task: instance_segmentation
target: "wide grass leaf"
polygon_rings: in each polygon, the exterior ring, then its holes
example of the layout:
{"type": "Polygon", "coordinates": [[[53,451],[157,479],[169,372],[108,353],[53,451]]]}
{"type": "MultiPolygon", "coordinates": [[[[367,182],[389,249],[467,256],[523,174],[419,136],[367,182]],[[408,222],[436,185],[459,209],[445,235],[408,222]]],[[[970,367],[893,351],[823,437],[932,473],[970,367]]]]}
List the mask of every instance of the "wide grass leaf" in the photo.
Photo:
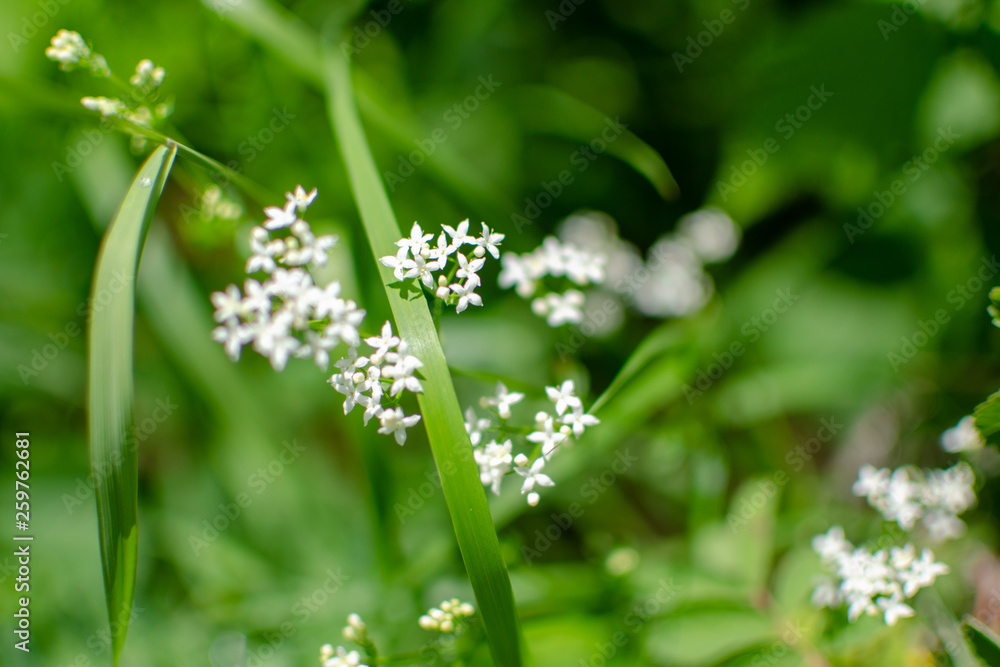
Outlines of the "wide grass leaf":
{"type": "Polygon", "coordinates": [[[134,284],[143,245],[152,215],[176,154],[176,145],[156,148],[136,175],[104,239],[97,262],[91,297],[91,315],[88,340],[88,411],[90,438],[91,466],[97,503],[103,573],[111,633],[113,662],[117,665],[129,624],[134,594],[137,558],[137,444],[134,415],[133,368],[134,284]]]}
{"type": "MultiPolygon", "coordinates": [[[[523,645],[510,582],[484,492],[472,454],[472,449],[449,371],[431,314],[424,298],[406,299],[390,284],[394,280],[389,269],[381,267],[383,282],[400,335],[408,342],[411,350],[423,362],[424,392],[418,395],[423,421],[440,477],[443,493],[496,663],[504,667],[521,665],[523,645]]],[[[334,45],[323,53],[330,116],[364,226],[375,257],[391,254],[401,234],[366,141],[357,113],[347,59],[334,45]]]]}

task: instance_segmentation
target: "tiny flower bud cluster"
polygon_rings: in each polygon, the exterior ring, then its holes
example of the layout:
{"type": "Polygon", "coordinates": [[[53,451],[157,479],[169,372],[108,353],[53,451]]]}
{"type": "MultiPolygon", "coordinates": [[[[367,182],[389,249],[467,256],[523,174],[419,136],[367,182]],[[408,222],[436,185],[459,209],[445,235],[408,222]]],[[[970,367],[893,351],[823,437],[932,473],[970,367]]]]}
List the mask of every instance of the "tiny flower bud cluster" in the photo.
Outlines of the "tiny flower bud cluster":
{"type": "Polygon", "coordinates": [[[413,374],[424,365],[416,356],[409,354],[407,343],[393,333],[391,325],[388,321],[383,324],[380,335],[366,338],[365,343],[373,352],[366,356],[358,356],[357,344],[352,344],[346,355],[334,364],[340,370],[328,380],[336,391],[346,396],[343,406],[345,415],[350,413],[357,404],[364,408],[364,422],[366,426],[372,417],[378,418],[380,426],[377,432],[386,435],[393,435],[398,445],[404,445],[406,440],[406,429],[416,425],[421,415],[406,416],[400,407],[383,407],[383,400],[387,399],[394,403],[398,403],[400,393],[405,390],[415,393],[423,392],[420,380],[413,374]]]}
{"type": "Polygon", "coordinates": [[[812,595],[812,603],[819,607],[838,607],[847,603],[849,620],[853,622],[862,616],[884,614],[884,622],[891,627],[901,618],[914,616],[914,609],[904,601],[911,598],[922,588],[931,586],[937,577],[949,573],[946,564],[934,561],[934,554],[928,549],[924,548],[917,559],[913,543],[873,552],[863,547],[856,548],[845,538],[843,528],[834,525],[826,534],[816,536],[812,542],[813,549],[819,554],[823,564],[834,576],[822,579],[812,595]]]}
{"type": "Polygon", "coordinates": [[[50,46],[46,48],[45,53],[46,57],[58,63],[63,71],[71,71],[77,67],[89,68],[95,76],[108,77],[110,73],[106,61],[103,56],[92,52],[78,32],[60,29],[50,42],[50,46]]]}
{"type": "Polygon", "coordinates": [[[864,498],[889,521],[895,521],[902,529],[910,531],[921,519],[933,542],[938,542],[961,536],[965,530],[965,523],[956,517],[971,507],[977,501],[974,489],[975,475],[967,463],[961,462],[951,468],[922,471],[902,467],[894,471],[887,469],[877,469],[870,465],[865,465],[860,469],[858,479],[852,487],[853,494],[864,498]]]}
{"type": "Polygon", "coordinates": [[[501,435],[506,432],[506,422],[511,416],[511,406],[523,400],[525,394],[509,391],[502,382],[498,383],[496,396],[481,398],[480,405],[499,417],[498,423],[491,418],[479,418],[471,406],[466,413],[466,428],[474,449],[474,459],[479,467],[481,482],[499,496],[502,478],[512,469],[524,479],[521,490],[530,506],[536,506],[541,498],[535,488],[553,486],[555,482],[543,472],[544,467],[560,445],[569,443],[571,437],[578,438],[584,434],[585,428],[599,423],[598,418],[584,412],[582,402],[574,393],[574,382],[568,379],[560,387],[546,387],[546,394],[555,406],[555,415],[542,411],[536,413],[534,429],[525,438],[542,452],[533,460],[523,453],[512,455],[513,444],[510,439],[500,442],[495,438],[486,443],[486,433],[496,431],[501,435]]]}
{"type": "Polygon", "coordinates": [[[358,614],[352,612],[347,619],[347,625],[343,628],[342,633],[345,640],[360,644],[368,643],[367,630],[366,625],[358,614]]]}
{"type": "Polygon", "coordinates": [[[349,652],[342,646],[337,646],[335,649],[331,644],[327,644],[321,647],[320,660],[323,667],[369,667],[366,664],[361,662],[361,658],[358,652],[353,650],[349,652]]]}
{"type": "Polygon", "coordinates": [[[463,625],[462,619],[473,616],[476,612],[472,604],[465,603],[455,598],[441,603],[439,608],[431,608],[426,614],[421,616],[418,621],[420,627],[425,630],[447,633],[460,633],[463,625]]]}
{"type": "MultiPolygon", "coordinates": [[[[172,102],[158,102],[158,89],[167,74],[162,67],[157,67],[147,58],[138,63],[135,74],[131,77],[125,100],[102,97],[82,97],[81,104],[87,109],[99,112],[103,118],[119,118],[141,127],[152,128],[159,126],[172,112],[172,102]]],[[[94,76],[112,77],[105,58],[92,52],[78,33],[61,29],[51,41],[51,46],[46,49],[46,57],[60,63],[60,68],[66,71],[79,67],[89,67],[94,76]]],[[[146,139],[140,135],[132,135],[132,147],[137,153],[145,147],[146,139]]]]}
{"type": "Polygon", "coordinates": [[[950,453],[957,453],[982,449],[985,445],[985,441],[982,435],[976,427],[974,417],[970,415],[962,418],[957,425],[944,431],[941,436],[940,441],[943,450],[950,453]]]}
{"type": "Polygon", "coordinates": [[[456,313],[461,313],[470,306],[482,306],[482,298],[474,291],[482,284],[478,273],[485,265],[487,253],[497,260],[500,256],[498,247],[504,238],[503,234],[494,232],[483,222],[480,237],[469,236],[469,220],[463,220],[456,229],[445,224],[432,247],[433,234],[424,232],[418,223],[413,224],[410,237],[396,241],[397,254],[379,258],[382,264],[393,269],[396,280],[418,280],[425,290],[449,305],[455,305],[456,313]],[[473,246],[472,253],[461,252],[462,247],[473,246]],[[449,259],[453,260],[449,269],[449,259]]]}
{"type": "Polygon", "coordinates": [[[550,327],[557,327],[567,324],[578,324],[583,321],[585,297],[582,292],[574,288],[568,288],[561,292],[547,289],[542,282],[544,278],[566,279],[573,284],[583,287],[602,284],[605,279],[606,254],[592,252],[550,236],[545,238],[542,244],[532,252],[520,255],[506,252],[502,260],[502,270],[499,276],[499,285],[506,289],[513,287],[519,296],[525,299],[532,299],[531,306],[533,312],[540,317],[544,317],[550,327]]]}
{"type": "MultiPolygon", "coordinates": [[[[290,356],[313,359],[322,370],[328,367],[330,350],[342,342],[353,347],[361,343],[358,328],[366,314],[354,301],[340,298],[341,284],[335,280],[323,288],[314,284],[311,276],[301,265],[323,266],[327,259],[326,251],[336,243],[334,236],[314,237],[308,223],[298,219],[296,213],[304,211],[308,204],[295,204],[291,209],[293,236],[271,240],[266,229],[254,226],[250,234],[250,244],[254,254],[246,264],[246,273],[264,272],[270,275],[262,282],[251,278],[244,282],[244,295],[236,285],[229,285],[226,291],[212,294],[211,299],[216,309],[215,320],[222,325],[213,331],[213,338],[224,345],[228,355],[234,362],[239,359],[242,346],[252,342],[255,351],[269,359],[275,371],[283,370],[290,356]]],[[[289,202],[296,202],[294,194],[288,193],[289,202]]]]}

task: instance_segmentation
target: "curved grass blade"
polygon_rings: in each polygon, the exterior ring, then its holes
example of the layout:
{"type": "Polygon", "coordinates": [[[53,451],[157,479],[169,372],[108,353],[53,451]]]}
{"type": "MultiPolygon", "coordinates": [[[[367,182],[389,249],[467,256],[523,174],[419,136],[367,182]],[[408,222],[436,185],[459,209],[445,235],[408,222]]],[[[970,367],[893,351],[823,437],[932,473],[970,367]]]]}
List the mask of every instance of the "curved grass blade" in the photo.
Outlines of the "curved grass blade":
{"type": "Polygon", "coordinates": [[[137,457],[134,421],[133,364],[134,285],[140,255],[152,215],[176,154],[176,145],[157,147],[136,175],[104,239],[98,259],[91,297],[102,308],[94,310],[88,333],[88,413],[90,436],[91,467],[97,502],[102,563],[107,606],[110,624],[113,661],[117,665],[129,624],[134,594],[137,557],[137,457]]]}
{"type": "MultiPolygon", "coordinates": [[[[418,395],[423,421],[441,480],[441,486],[496,664],[502,667],[516,667],[522,664],[523,643],[510,582],[477,468],[471,455],[472,449],[449,372],[430,312],[424,299],[407,300],[387,284],[394,281],[388,268],[380,267],[391,309],[401,336],[407,340],[413,353],[423,361],[424,392],[418,395]]],[[[356,109],[347,59],[332,45],[323,54],[330,117],[371,247],[376,257],[389,253],[400,236],[400,230],[369,150],[356,109]]]]}
{"type": "Polygon", "coordinates": [[[976,654],[988,665],[1000,665],[1000,637],[986,625],[973,616],[966,616],[963,620],[963,629],[976,654]]]}
{"type": "MultiPolygon", "coordinates": [[[[531,85],[518,88],[514,93],[514,109],[519,115],[526,129],[540,133],[550,134],[585,143],[600,137],[606,126],[606,115],[589,105],[557,89],[546,86],[531,85]]],[[[633,133],[625,129],[615,141],[607,143],[607,152],[626,163],[650,182],[662,198],[669,200],[676,198],[679,193],[679,188],[667,164],[656,150],[633,133]]]]}

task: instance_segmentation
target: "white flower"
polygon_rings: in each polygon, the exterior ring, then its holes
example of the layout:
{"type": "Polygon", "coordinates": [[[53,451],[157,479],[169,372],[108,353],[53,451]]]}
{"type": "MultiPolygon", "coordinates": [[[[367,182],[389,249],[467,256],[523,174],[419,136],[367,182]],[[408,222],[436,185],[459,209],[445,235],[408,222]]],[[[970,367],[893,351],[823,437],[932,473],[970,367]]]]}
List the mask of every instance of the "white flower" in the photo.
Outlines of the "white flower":
{"type": "Polygon", "coordinates": [[[283,239],[271,240],[267,231],[264,227],[256,226],[251,229],[249,244],[252,254],[247,263],[244,271],[249,274],[262,271],[270,274],[274,272],[277,266],[274,257],[282,255],[285,251],[285,243],[283,239]]]}
{"type": "MultiPolygon", "coordinates": [[[[442,225],[442,229],[452,239],[447,246],[448,254],[450,254],[465,244],[477,244],[476,237],[469,236],[469,219],[460,222],[456,230],[446,225],[442,225]]],[[[441,245],[439,238],[439,246],[441,245]]]]}
{"type": "Polygon", "coordinates": [[[434,289],[434,281],[433,272],[442,269],[441,259],[428,261],[422,256],[418,254],[411,260],[404,260],[406,271],[404,275],[404,279],[419,278],[427,289],[434,289]]]}
{"type": "Polygon", "coordinates": [[[256,280],[252,279],[247,279],[244,284],[245,295],[241,304],[244,318],[248,314],[255,314],[259,316],[267,316],[271,311],[272,303],[268,288],[256,280]]]}
{"type": "Polygon", "coordinates": [[[560,417],[559,421],[572,429],[575,438],[579,438],[583,435],[585,428],[599,424],[601,422],[594,416],[583,412],[582,405],[560,417]]]}
{"type": "Polygon", "coordinates": [[[519,255],[512,253],[505,253],[501,259],[501,270],[498,280],[500,287],[507,289],[514,286],[517,294],[523,298],[529,298],[536,292],[538,276],[533,274],[527,261],[519,255]]]}
{"type": "Polygon", "coordinates": [[[482,301],[481,296],[474,292],[475,286],[470,286],[468,282],[464,285],[458,284],[454,284],[450,285],[450,289],[459,297],[456,307],[456,313],[460,313],[467,309],[470,304],[476,306],[482,306],[482,301]]]}
{"type": "Polygon", "coordinates": [[[225,292],[213,292],[210,298],[212,303],[215,307],[214,319],[220,323],[225,323],[231,320],[238,320],[242,311],[242,296],[239,289],[236,285],[231,284],[227,287],[225,292]]]}
{"type": "Polygon", "coordinates": [[[254,347],[262,356],[268,356],[275,371],[282,371],[287,363],[290,354],[296,351],[300,345],[299,340],[290,334],[290,329],[293,318],[293,314],[286,310],[282,310],[272,316],[270,320],[263,322],[255,329],[254,342],[254,347]]]}
{"type": "Polygon", "coordinates": [[[970,415],[964,417],[953,427],[943,432],[940,439],[942,448],[947,452],[956,453],[978,449],[982,448],[985,444],[983,437],[976,427],[974,417],[970,415]]]}
{"type": "Polygon", "coordinates": [[[933,470],[928,473],[924,500],[928,507],[938,507],[954,514],[959,514],[965,511],[975,503],[976,497],[973,488],[975,477],[971,468],[965,461],[945,470],[933,470]]]}
{"type": "Polygon", "coordinates": [[[815,536],[812,541],[812,547],[820,556],[824,562],[830,562],[836,559],[840,555],[848,552],[853,549],[853,545],[845,539],[843,528],[839,526],[832,526],[826,534],[815,536]]]}
{"type": "Polygon", "coordinates": [[[732,256],[739,244],[739,229],[725,212],[715,207],[707,207],[684,216],[678,221],[679,235],[690,244],[696,254],[705,262],[716,262],[725,260],[732,256]]]}
{"type": "Polygon", "coordinates": [[[582,403],[580,399],[574,395],[575,387],[573,380],[566,380],[560,386],[556,387],[545,386],[545,390],[548,397],[555,405],[557,414],[561,415],[569,408],[575,409],[579,408],[582,409],[582,403]]]}
{"type": "Polygon", "coordinates": [[[576,289],[569,289],[564,294],[550,293],[541,298],[535,299],[532,303],[532,310],[537,315],[546,317],[548,325],[553,328],[569,323],[579,323],[583,321],[582,307],[584,303],[584,295],[576,289]]]}
{"type": "Polygon", "coordinates": [[[945,564],[934,561],[934,556],[931,550],[924,548],[920,558],[912,561],[908,570],[902,573],[903,591],[907,597],[912,597],[921,588],[932,586],[937,577],[949,573],[949,568],[945,564]]]}
{"type": "MultiPolygon", "coordinates": [[[[490,253],[495,259],[499,259],[499,252],[498,247],[506,235],[492,232],[485,223],[482,223],[482,234],[475,242],[478,248],[482,248],[485,251],[490,253]]],[[[477,252],[477,256],[481,256],[477,252]]]]}
{"type": "Polygon", "coordinates": [[[929,534],[931,540],[936,543],[943,542],[947,540],[959,538],[965,533],[966,525],[962,520],[957,518],[954,514],[942,509],[936,509],[928,512],[924,515],[922,521],[929,534]]]}
{"type": "Polygon", "coordinates": [[[400,338],[393,334],[391,323],[387,320],[383,325],[381,329],[381,335],[370,337],[365,339],[366,343],[376,351],[369,356],[373,364],[381,364],[384,357],[391,349],[396,347],[400,342],[400,338]]]}
{"type": "Polygon", "coordinates": [[[215,328],[212,333],[212,338],[217,342],[223,343],[226,354],[234,362],[239,360],[241,350],[242,346],[247,344],[253,340],[254,334],[251,328],[244,324],[239,324],[238,320],[230,319],[222,326],[215,328]]]}
{"type": "Polygon", "coordinates": [[[384,410],[379,417],[381,425],[377,432],[386,435],[394,435],[396,442],[400,445],[404,445],[406,440],[406,429],[415,425],[421,419],[420,415],[416,415],[406,416],[401,408],[397,407],[392,409],[384,410]]]}
{"type": "Polygon", "coordinates": [[[859,477],[852,487],[852,493],[857,496],[866,497],[872,504],[877,499],[883,496],[887,493],[889,486],[890,471],[887,469],[877,469],[870,465],[866,464],[859,471],[859,477]]]}
{"type": "Polygon", "coordinates": [[[508,439],[502,445],[494,441],[487,444],[483,448],[474,450],[474,459],[480,470],[480,479],[485,486],[489,486],[495,495],[499,495],[502,478],[510,470],[512,461],[512,442],[508,439]]]}
{"type": "Polygon", "coordinates": [[[299,211],[304,211],[310,206],[317,196],[317,187],[307,193],[302,185],[298,184],[293,192],[286,192],[287,204],[291,204],[299,211]]]}
{"type": "Polygon", "coordinates": [[[266,230],[276,230],[291,226],[297,219],[295,202],[288,202],[284,207],[270,206],[265,208],[264,212],[267,218],[263,225],[266,230]]]}
{"type": "Polygon", "coordinates": [[[69,71],[82,61],[88,60],[91,56],[91,52],[80,34],[74,31],[60,29],[51,40],[51,46],[47,47],[45,51],[46,57],[60,64],[60,68],[65,71],[69,71]]]}
{"type": "Polygon", "coordinates": [[[444,633],[459,633],[463,627],[455,622],[465,617],[471,616],[476,612],[471,604],[460,602],[456,597],[451,600],[442,602],[439,608],[432,608],[418,619],[418,624],[422,629],[438,631],[444,633]]]}
{"type": "Polygon", "coordinates": [[[121,101],[115,98],[97,97],[82,97],[81,104],[86,108],[95,111],[99,111],[103,117],[121,117],[127,109],[126,105],[121,101]]]}
{"type": "Polygon", "coordinates": [[[535,430],[527,435],[526,439],[531,442],[541,444],[543,457],[541,458],[549,459],[558,445],[565,441],[571,431],[568,426],[563,426],[556,430],[553,417],[544,411],[536,414],[536,421],[535,430]]]}
{"type": "Polygon", "coordinates": [[[519,454],[515,460],[515,472],[525,478],[521,491],[522,495],[528,494],[527,501],[530,506],[536,506],[539,501],[539,494],[533,491],[536,485],[548,487],[554,485],[554,481],[542,472],[546,461],[545,457],[539,457],[528,468],[528,458],[523,454],[519,454]]]}
{"type": "Polygon", "coordinates": [[[419,393],[423,391],[421,383],[413,374],[415,370],[423,366],[422,362],[415,356],[407,355],[391,365],[382,368],[382,376],[393,381],[389,392],[391,396],[395,396],[405,389],[414,393],[419,393]]]}
{"type": "Polygon", "coordinates": [[[567,258],[565,268],[566,274],[572,281],[582,286],[590,284],[602,284],[605,279],[605,272],[604,267],[608,259],[604,254],[591,253],[567,244],[570,254],[567,258]]]}
{"type": "Polygon", "coordinates": [[[510,406],[520,402],[524,397],[524,393],[514,392],[510,392],[502,382],[497,382],[496,397],[484,397],[480,400],[483,407],[495,407],[501,419],[509,419],[511,416],[510,406]]]}
{"type": "Polygon", "coordinates": [[[396,242],[397,247],[408,249],[414,258],[418,257],[423,249],[423,245],[433,238],[433,234],[425,234],[418,223],[415,221],[411,229],[411,233],[409,238],[404,238],[396,242]]]}
{"type": "Polygon", "coordinates": [[[395,256],[385,256],[379,259],[383,265],[393,269],[394,277],[400,281],[404,279],[407,269],[413,266],[412,261],[407,259],[408,247],[400,247],[395,256]]]}
{"type": "Polygon", "coordinates": [[[902,601],[902,597],[897,593],[888,598],[883,597],[877,598],[877,604],[884,612],[884,619],[886,624],[891,627],[895,625],[900,618],[911,617],[915,614],[913,609],[902,601]]]}
{"type": "Polygon", "coordinates": [[[481,442],[483,432],[491,429],[493,425],[491,419],[478,419],[472,407],[468,407],[465,416],[465,428],[470,437],[471,444],[475,447],[481,442]]]}
{"type": "Polygon", "coordinates": [[[474,288],[479,286],[481,282],[477,272],[482,268],[485,263],[485,259],[474,259],[470,262],[462,253],[457,253],[457,260],[460,268],[456,271],[456,277],[466,281],[466,285],[470,285],[474,288]]]}

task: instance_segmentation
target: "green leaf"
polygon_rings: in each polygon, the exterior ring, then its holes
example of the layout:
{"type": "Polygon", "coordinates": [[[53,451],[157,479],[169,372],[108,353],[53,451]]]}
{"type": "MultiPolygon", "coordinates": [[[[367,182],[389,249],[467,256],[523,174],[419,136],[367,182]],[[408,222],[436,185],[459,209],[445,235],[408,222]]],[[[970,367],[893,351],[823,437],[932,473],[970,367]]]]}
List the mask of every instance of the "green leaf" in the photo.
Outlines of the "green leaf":
{"type": "Polygon", "coordinates": [[[982,403],[977,406],[974,412],[975,426],[985,438],[1000,431],[1000,390],[991,395],[982,403]]]}
{"type": "Polygon", "coordinates": [[[963,629],[977,655],[988,665],[1000,665],[1000,637],[989,628],[974,617],[968,615],[963,621],[963,629]]]}
{"type": "MultiPolygon", "coordinates": [[[[423,421],[441,480],[441,486],[495,661],[503,667],[522,665],[523,642],[509,578],[477,468],[471,455],[472,449],[449,371],[426,299],[406,300],[391,286],[392,272],[385,267],[379,267],[399,333],[409,344],[411,351],[423,362],[424,392],[418,395],[423,421]]],[[[324,68],[330,117],[364,226],[375,257],[391,254],[401,233],[370,152],[357,113],[347,59],[334,45],[329,45],[324,54],[324,68]]]]}
{"type": "Polygon", "coordinates": [[[693,612],[650,622],[646,647],[649,657],[654,663],[676,667],[698,667],[712,664],[752,648],[762,646],[775,640],[777,634],[771,620],[753,611],[721,610],[693,612]]]}
{"type": "Polygon", "coordinates": [[[90,435],[91,467],[96,493],[103,572],[111,632],[113,660],[117,665],[129,624],[134,593],[137,558],[137,456],[134,420],[133,364],[134,284],[143,245],[152,215],[176,154],[176,146],[172,143],[156,149],[136,175],[105,237],[97,262],[91,297],[94,308],[89,330],[88,379],[88,412],[90,435]]]}

